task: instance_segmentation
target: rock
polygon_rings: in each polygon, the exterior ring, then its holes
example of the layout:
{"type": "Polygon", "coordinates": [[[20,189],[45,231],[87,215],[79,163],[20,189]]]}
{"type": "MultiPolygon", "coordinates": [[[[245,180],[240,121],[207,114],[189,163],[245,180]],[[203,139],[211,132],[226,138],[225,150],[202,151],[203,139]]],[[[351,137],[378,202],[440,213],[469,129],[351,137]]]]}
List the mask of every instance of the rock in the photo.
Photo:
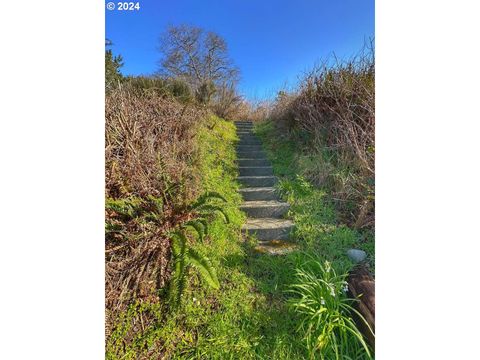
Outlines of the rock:
{"type": "Polygon", "coordinates": [[[366,253],[365,251],[357,249],[350,249],[347,251],[347,255],[353,262],[357,263],[361,262],[366,259],[367,254],[366,253]]]}

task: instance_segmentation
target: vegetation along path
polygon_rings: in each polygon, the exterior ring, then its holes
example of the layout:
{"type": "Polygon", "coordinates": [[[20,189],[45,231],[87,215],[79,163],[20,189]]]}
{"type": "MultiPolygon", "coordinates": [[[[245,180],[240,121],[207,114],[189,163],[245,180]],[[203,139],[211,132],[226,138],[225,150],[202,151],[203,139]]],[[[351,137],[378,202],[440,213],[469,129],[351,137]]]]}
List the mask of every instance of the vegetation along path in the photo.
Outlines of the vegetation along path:
{"type": "Polygon", "coordinates": [[[283,254],[292,250],[295,246],[287,241],[293,226],[293,221],[282,218],[289,209],[289,204],[280,200],[274,187],[278,180],[273,174],[273,169],[262,147],[260,139],[253,132],[253,123],[249,121],[236,121],[237,134],[240,139],[237,148],[237,153],[240,176],[238,180],[244,187],[239,190],[245,202],[239,208],[246,213],[248,218],[241,230],[247,235],[254,234],[260,243],[256,246],[257,251],[274,255],[283,254]]]}

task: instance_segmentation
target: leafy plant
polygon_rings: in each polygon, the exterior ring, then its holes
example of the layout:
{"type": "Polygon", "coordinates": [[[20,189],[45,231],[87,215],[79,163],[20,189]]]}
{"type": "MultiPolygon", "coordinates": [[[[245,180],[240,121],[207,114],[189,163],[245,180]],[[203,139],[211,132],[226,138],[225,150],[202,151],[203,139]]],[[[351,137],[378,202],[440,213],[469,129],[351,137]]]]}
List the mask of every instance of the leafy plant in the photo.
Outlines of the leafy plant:
{"type": "Polygon", "coordinates": [[[220,200],[226,204],[226,199],[217,192],[206,192],[197,199],[189,208],[190,211],[198,214],[199,216],[182,224],[172,235],[172,254],[174,262],[174,271],[170,286],[169,295],[175,306],[179,306],[181,302],[181,298],[186,286],[187,276],[187,270],[189,266],[195,267],[207,284],[217,290],[220,285],[214,268],[209,258],[198,252],[188,245],[188,239],[186,235],[186,230],[193,230],[201,242],[208,233],[208,220],[216,213],[221,214],[226,223],[230,223],[229,218],[224,209],[219,205],[212,203],[215,200],[220,200]]]}
{"type": "Polygon", "coordinates": [[[296,276],[297,282],[292,285],[290,291],[296,296],[291,301],[291,306],[301,316],[302,320],[298,330],[303,333],[308,349],[310,358],[314,358],[318,355],[322,359],[371,359],[372,355],[370,350],[350,314],[354,313],[369,327],[367,323],[360,313],[351,306],[355,300],[347,297],[347,291],[346,274],[338,275],[327,260],[323,265],[316,259],[312,259],[296,270],[296,276]]]}

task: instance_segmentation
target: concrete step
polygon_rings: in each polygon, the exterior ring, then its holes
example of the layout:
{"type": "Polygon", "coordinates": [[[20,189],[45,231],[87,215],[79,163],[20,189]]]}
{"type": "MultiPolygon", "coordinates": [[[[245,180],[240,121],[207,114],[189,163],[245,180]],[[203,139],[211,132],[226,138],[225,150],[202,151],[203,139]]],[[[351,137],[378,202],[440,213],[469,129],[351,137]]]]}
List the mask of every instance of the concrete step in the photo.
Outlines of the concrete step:
{"type": "Polygon", "coordinates": [[[244,187],[271,187],[275,185],[277,183],[278,179],[274,176],[240,176],[239,175],[238,180],[244,187]]]}
{"type": "Polygon", "coordinates": [[[269,218],[263,218],[261,219],[247,219],[246,223],[242,227],[242,233],[250,235],[255,235],[259,241],[264,241],[277,239],[280,240],[284,240],[288,239],[290,233],[294,227],[294,223],[290,220],[285,219],[269,218]]]}
{"type": "Polygon", "coordinates": [[[240,176],[266,176],[273,175],[273,168],[270,166],[264,166],[260,167],[239,167],[239,172],[240,176]]]}
{"type": "Polygon", "coordinates": [[[262,144],[263,143],[259,140],[240,140],[237,144],[237,146],[261,146],[262,144]]]}
{"type": "Polygon", "coordinates": [[[253,152],[262,151],[263,149],[262,145],[237,145],[236,148],[237,152],[253,152]]]}
{"type": "Polygon", "coordinates": [[[253,124],[253,122],[252,121],[244,120],[245,121],[237,120],[239,121],[234,121],[235,126],[236,125],[247,124],[253,124]]]}
{"type": "Polygon", "coordinates": [[[244,188],[239,191],[245,201],[249,201],[270,200],[277,200],[278,198],[274,187],[257,187],[255,188],[244,188]]]}
{"type": "Polygon", "coordinates": [[[290,206],[288,203],[275,200],[268,200],[266,201],[246,201],[240,206],[240,210],[245,212],[249,218],[280,218],[287,213],[290,206]]]}
{"type": "Polygon", "coordinates": [[[239,142],[239,144],[245,145],[252,144],[254,145],[258,144],[262,144],[261,140],[258,138],[254,136],[250,136],[246,137],[240,137],[239,142]]]}
{"type": "Polygon", "coordinates": [[[259,241],[258,245],[255,247],[255,251],[259,253],[271,255],[284,255],[289,253],[298,249],[297,245],[287,241],[276,239],[268,241],[259,241]]]}
{"type": "Polygon", "coordinates": [[[268,157],[264,151],[237,151],[237,158],[242,159],[242,158],[255,159],[264,159],[268,157]]]}
{"type": "Polygon", "coordinates": [[[255,167],[264,166],[268,166],[270,165],[270,161],[268,159],[264,158],[265,159],[258,158],[254,159],[250,158],[238,158],[237,161],[239,166],[242,167],[248,167],[252,166],[255,167]]]}

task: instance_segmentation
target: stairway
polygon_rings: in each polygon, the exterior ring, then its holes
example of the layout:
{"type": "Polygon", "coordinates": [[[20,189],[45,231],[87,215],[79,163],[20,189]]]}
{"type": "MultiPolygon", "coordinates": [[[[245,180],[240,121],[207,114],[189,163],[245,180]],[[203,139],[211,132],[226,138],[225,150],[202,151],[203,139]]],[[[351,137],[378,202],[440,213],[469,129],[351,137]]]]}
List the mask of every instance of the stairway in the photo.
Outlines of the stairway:
{"type": "Polygon", "coordinates": [[[239,169],[239,175],[238,179],[242,187],[240,191],[244,201],[240,208],[247,214],[247,221],[242,228],[242,232],[246,235],[255,235],[258,241],[256,249],[258,252],[276,255],[281,255],[293,250],[295,246],[287,241],[294,225],[292,221],[283,218],[289,208],[289,204],[280,200],[275,192],[274,186],[278,180],[273,174],[273,170],[262,147],[260,139],[253,133],[253,123],[249,121],[238,121],[234,123],[237,128],[237,134],[240,140],[237,146],[237,154],[239,169]]]}

